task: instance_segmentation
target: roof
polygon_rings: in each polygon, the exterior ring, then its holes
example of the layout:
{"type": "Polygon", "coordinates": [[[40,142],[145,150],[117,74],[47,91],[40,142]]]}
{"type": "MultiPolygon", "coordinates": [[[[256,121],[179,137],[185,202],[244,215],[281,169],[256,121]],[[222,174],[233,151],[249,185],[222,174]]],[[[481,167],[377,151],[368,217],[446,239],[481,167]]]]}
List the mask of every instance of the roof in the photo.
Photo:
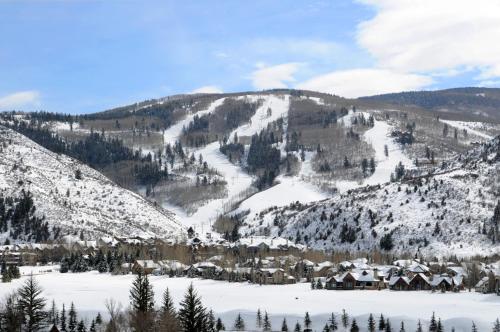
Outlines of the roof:
{"type": "Polygon", "coordinates": [[[393,286],[394,285],[400,280],[402,280],[405,284],[409,285],[410,282],[408,277],[404,276],[393,276],[395,277],[391,277],[389,281],[389,286],[393,286]]]}
{"type": "Polygon", "coordinates": [[[426,283],[430,285],[431,283],[429,279],[425,274],[421,273],[418,273],[414,275],[410,282],[411,283],[415,278],[419,277],[423,279],[426,283]]]}
{"type": "Polygon", "coordinates": [[[433,286],[437,286],[443,282],[444,282],[450,285],[450,287],[453,283],[453,279],[449,276],[445,274],[444,275],[436,276],[432,279],[431,284],[433,286]]]}

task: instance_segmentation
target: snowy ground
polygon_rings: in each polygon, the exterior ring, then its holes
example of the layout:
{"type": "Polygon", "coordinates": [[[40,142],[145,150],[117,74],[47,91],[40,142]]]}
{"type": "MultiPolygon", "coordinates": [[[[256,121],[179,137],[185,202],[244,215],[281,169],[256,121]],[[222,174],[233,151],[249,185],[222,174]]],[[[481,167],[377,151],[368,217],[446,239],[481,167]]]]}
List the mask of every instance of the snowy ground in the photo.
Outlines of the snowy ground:
{"type": "MultiPolygon", "coordinates": [[[[341,291],[311,290],[309,284],[305,283],[291,285],[261,286],[252,284],[182,278],[169,278],[161,276],[152,276],[151,281],[155,290],[156,302],[160,302],[162,292],[168,287],[176,303],[180,301],[189,284],[193,283],[196,289],[202,297],[203,303],[214,310],[216,314],[224,319],[227,327],[231,327],[237,312],[242,312],[248,328],[253,328],[257,308],[269,312],[274,328],[279,327],[282,319],[286,316],[289,326],[302,319],[305,311],[311,313],[315,331],[320,331],[331,312],[339,313],[344,309],[356,318],[362,329],[365,325],[367,314],[372,313],[377,317],[381,312],[391,319],[394,329],[398,331],[399,321],[403,319],[408,330],[413,330],[417,319],[428,320],[434,311],[442,320],[448,332],[453,325],[458,331],[470,331],[471,321],[475,321],[481,331],[490,331],[491,324],[500,314],[500,296],[466,292],[445,294],[425,292],[363,291],[341,291]]],[[[128,292],[134,277],[130,275],[120,276],[112,276],[95,272],[76,274],[49,273],[35,276],[44,289],[43,295],[50,300],[54,299],[58,304],[74,302],[79,312],[88,316],[93,315],[98,311],[105,313],[105,299],[113,298],[125,306],[129,303],[128,292]]],[[[0,286],[0,298],[18,288],[26,277],[0,286]]]]}
{"type": "MultiPolygon", "coordinates": [[[[374,119],[374,126],[365,132],[362,139],[371,144],[375,152],[376,169],[374,173],[360,183],[353,181],[339,181],[335,184],[340,192],[344,192],[348,190],[356,188],[360,186],[381,184],[389,182],[391,174],[394,172],[396,166],[401,162],[407,167],[411,166],[412,162],[404,153],[400,145],[396,143],[390,135],[392,126],[385,121],[381,121],[374,119]],[[386,144],[388,148],[388,157],[385,156],[385,148],[386,144]]],[[[354,113],[351,111],[347,116],[343,118],[345,126],[349,126],[354,113]]],[[[364,113],[365,117],[369,117],[369,113],[364,113]]]]}
{"type": "Polygon", "coordinates": [[[486,129],[484,128],[486,124],[481,122],[468,122],[462,121],[446,120],[440,119],[439,121],[443,123],[445,123],[454,128],[456,128],[460,130],[467,130],[468,133],[471,133],[475,135],[484,139],[489,140],[493,139],[494,137],[483,132],[481,129],[486,129]]]}

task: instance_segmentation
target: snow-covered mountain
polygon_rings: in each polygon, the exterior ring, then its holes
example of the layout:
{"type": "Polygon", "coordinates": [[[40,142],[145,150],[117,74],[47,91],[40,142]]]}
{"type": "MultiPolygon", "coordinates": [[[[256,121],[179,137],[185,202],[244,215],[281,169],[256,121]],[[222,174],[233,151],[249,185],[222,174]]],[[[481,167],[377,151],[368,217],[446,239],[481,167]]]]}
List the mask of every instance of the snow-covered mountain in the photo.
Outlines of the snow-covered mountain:
{"type": "MultiPolygon", "coordinates": [[[[53,240],[54,230],[58,230],[58,239],[68,235],[75,235],[93,239],[98,236],[109,235],[119,237],[156,237],[168,239],[174,239],[182,234],[182,227],[174,214],[156,206],[131,191],[123,189],[95,170],[69,157],[49,151],[22,135],[0,125],[0,195],[4,198],[11,197],[15,199],[28,192],[32,196],[35,209],[34,214],[40,218],[44,217],[53,240]]],[[[13,240],[9,229],[0,233],[1,244],[8,238],[12,241],[33,241],[35,235],[22,233],[13,240]]]]}
{"type": "Polygon", "coordinates": [[[245,235],[260,234],[279,235],[315,248],[352,251],[359,250],[390,249],[398,252],[440,256],[447,255],[467,256],[499,254],[500,250],[498,234],[498,223],[493,223],[493,212],[500,196],[500,136],[478,147],[433,170],[430,174],[415,176],[398,182],[355,189],[321,202],[307,204],[295,203],[286,207],[269,209],[257,215],[248,215],[241,230],[245,235]]]}

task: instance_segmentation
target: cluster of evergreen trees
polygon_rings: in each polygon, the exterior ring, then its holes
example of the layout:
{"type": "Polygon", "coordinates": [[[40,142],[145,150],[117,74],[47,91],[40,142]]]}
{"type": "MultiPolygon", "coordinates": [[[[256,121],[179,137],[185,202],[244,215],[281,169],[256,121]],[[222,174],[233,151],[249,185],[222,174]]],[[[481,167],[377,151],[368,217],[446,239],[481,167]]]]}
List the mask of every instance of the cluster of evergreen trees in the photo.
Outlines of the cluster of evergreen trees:
{"type": "Polygon", "coordinates": [[[12,279],[16,279],[20,278],[20,273],[19,268],[15,265],[11,265],[7,266],[6,262],[2,260],[1,269],[2,283],[10,282],[12,279]]]}
{"type": "Polygon", "coordinates": [[[9,237],[12,239],[21,239],[26,241],[41,242],[47,241],[51,235],[48,224],[43,216],[39,217],[35,215],[36,209],[31,192],[22,189],[18,197],[0,197],[0,232],[5,232],[9,231],[9,237]]]}
{"type": "Polygon", "coordinates": [[[247,160],[249,171],[258,174],[258,179],[256,184],[257,188],[262,189],[272,185],[274,179],[279,173],[279,169],[281,158],[281,151],[272,145],[279,141],[272,131],[264,130],[252,136],[251,144],[249,150],[247,160]]]}
{"type": "Polygon", "coordinates": [[[80,252],[72,253],[68,256],[64,256],[61,261],[60,273],[73,272],[84,272],[93,270],[97,270],[101,273],[110,272],[118,272],[124,262],[134,262],[135,257],[128,256],[116,250],[112,251],[109,251],[105,254],[99,249],[96,254],[91,254],[85,257],[80,252]]]}
{"type": "Polygon", "coordinates": [[[125,146],[120,139],[106,137],[105,132],[99,133],[93,131],[83,139],[68,143],[64,139],[48,130],[37,125],[33,122],[29,124],[23,121],[14,121],[11,128],[26,136],[46,148],[56,153],[61,153],[72,157],[96,169],[101,170],[110,165],[122,162],[130,162],[134,164],[130,176],[136,179],[138,184],[155,186],[160,179],[169,177],[166,168],[162,168],[160,163],[152,159],[151,155],[144,157],[139,151],[135,151],[125,146]]]}

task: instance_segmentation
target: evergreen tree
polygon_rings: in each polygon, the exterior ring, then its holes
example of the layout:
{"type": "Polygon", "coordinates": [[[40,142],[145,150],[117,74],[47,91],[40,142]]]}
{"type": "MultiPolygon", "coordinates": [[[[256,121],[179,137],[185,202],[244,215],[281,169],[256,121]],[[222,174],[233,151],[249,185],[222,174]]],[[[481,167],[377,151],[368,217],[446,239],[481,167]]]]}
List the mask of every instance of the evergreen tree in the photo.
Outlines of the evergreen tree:
{"type": "Polygon", "coordinates": [[[262,326],[262,317],[261,312],[259,307],[256,315],[256,327],[260,329],[262,326]]]}
{"type": "Polygon", "coordinates": [[[225,330],[225,327],[220,318],[217,319],[216,327],[216,331],[221,331],[225,330]]]}
{"type": "Polygon", "coordinates": [[[96,332],[96,326],[95,326],[96,324],[94,320],[92,320],[89,330],[89,332],[96,332]]]}
{"type": "Polygon", "coordinates": [[[498,317],[494,323],[493,332],[500,332],[500,319],[499,321],[498,317]]]}
{"type": "Polygon", "coordinates": [[[101,325],[103,321],[102,322],[102,317],[100,313],[99,311],[95,319],[95,323],[98,325],[101,325]]]}
{"type": "Polygon", "coordinates": [[[168,288],[167,287],[163,294],[162,309],[163,313],[168,313],[172,315],[173,316],[175,316],[175,310],[173,300],[171,296],[168,288]]]}
{"type": "Polygon", "coordinates": [[[323,285],[320,279],[318,278],[316,285],[316,289],[323,289],[323,285]]]}
{"type": "Polygon", "coordinates": [[[348,327],[349,319],[348,315],[345,310],[346,309],[342,309],[341,321],[344,328],[347,328],[348,327]]]}
{"type": "Polygon", "coordinates": [[[263,327],[263,331],[271,331],[271,323],[269,318],[268,315],[267,311],[266,311],[264,316],[263,327]]]}
{"type": "Polygon", "coordinates": [[[244,331],[245,329],[245,324],[243,319],[242,318],[240,313],[238,313],[238,315],[235,321],[234,325],[234,329],[237,331],[244,331]]]}
{"type": "Polygon", "coordinates": [[[379,331],[381,331],[385,330],[385,319],[382,313],[380,316],[379,323],[379,327],[378,325],[379,331]]]}
{"type": "Polygon", "coordinates": [[[295,329],[294,327],[294,332],[301,332],[301,326],[298,321],[297,323],[296,321],[295,329]]]}
{"type": "Polygon", "coordinates": [[[322,331],[323,332],[330,332],[330,329],[327,323],[326,323],[322,331]]]}
{"type": "Polygon", "coordinates": [[[437,330],[437,322],[435,317],[435,313],[433,311],[433,314],[432,314],[429,326],[429,332],[436,332],[437,330]]]}
{"type": "Polygon", "coordinates": [[[60,322],[61,332],[67,332],[66,325],[66,315],[65,306],[63,303],[63,305],[60,318],[60,322]]]}
{"type": "Polygon", "coordinates": [[[385,326],[385,330],[383,331],[388,332],[392,332],[392,328],[390,322],[389,318],[388,320],[387,318],[385,326]]]}
{"type": "Polygon", "coordinates": [[[80,320],[79,324],[78,322],[77,332],[85,332],[87,331],[83,320],[80,320]]]}
{"type": "Polygon", "coordinates": [[[312,322],[311,320],[308,312],[305,313],[304,322],[304,332],[307,332],[312,331],[311,328],[312,322]]]}
{"type": "Polygon", "coordinates": [[[216,330],[216,324],[215,317],[213,311],[214,310],[209,310],[207,317],[207,325],[206,332],[215,332],[216,330]]]}
{"type": "Polygon", "coordinates": [[[130,295],[131,305],[132,309],[136,312],[142,313],[146,313],[152,311],[154,307],[154,295],[152,287],[147,276],[139,273],[133,283],[132,288],[130,291],[130,295]]]}
{"type": "Polygon", "coordinates": [[[43,293],[41,288],[34,278],[31,276],[18,291],[19,298],[18,301],[19,306],[24,317],[25,327],[25,331],[30,332],[43,330],[44,325],[47,315],[44,310],[46,301],[41,295],[43,293]]]}
{"type": "Polygon", "coordinates": [[[350,332],[359,332],[359,328],[357,324],[356,319],[353,318],[350,330],[350,332]]]}
{"type": "Polygon", "coordinates": [[[337,330],[338,328],[338,327],[337,323],[336,318],[333,312],[332,311],[329,321],[329,327],[332,332],[337,330]]]}
{"type": "Polygon", "coordinates": [[[472,325],[472,332],[478,332],[477,328],[473,320],[472,325]]]}
{"type": "Polygon", "coordinates": [[[436,331],[439,332],[444,332],[444,331],[440,318],[438,318],[437,328],[436,331]]]}
{"type": "Polygon", "coordinates": [[[202,304],[201,299],[197,294],[193,287],[192,283],[188,289],[185,295],[184,299],[180,304],[180,309],[178,313],[179,320],[182,328],[184,332],[201,332],[205,329],[206,325],[206,310],[202,304]]]}
{"type": "Polygon", "coordinates": [[[405,332],[404,322],[402,320],[400,330],[399,332],[405,332]]]}
{"type": "Polygon", "coordinates": [[[68,324],[69,332],[75,332],[77,328],[77,314],[74,305],[74,303],[71,303],[70,311],[69,311],[68,315],[69,321],[68,319],[68,324]]]}
{"type": "Polygon", "coordinates": [[[368,320],[368,322],[367,327],[369,332],[375,332],[376,328],[375,325],[375,321],[373,315],[370,313],[368,320]]]}
{"type": "Polygon", "coordinates": [[[423,332],[423,330],[420,320],[418,320],[417,328],[416,332],[423,332]]]}
{"type": "Polygon", "coordinates": [[[289,331],[288,328],[286,320],[286,318],[284,318],[282,324],[281,328],[281,332],[287,332],[289,331]]]}

